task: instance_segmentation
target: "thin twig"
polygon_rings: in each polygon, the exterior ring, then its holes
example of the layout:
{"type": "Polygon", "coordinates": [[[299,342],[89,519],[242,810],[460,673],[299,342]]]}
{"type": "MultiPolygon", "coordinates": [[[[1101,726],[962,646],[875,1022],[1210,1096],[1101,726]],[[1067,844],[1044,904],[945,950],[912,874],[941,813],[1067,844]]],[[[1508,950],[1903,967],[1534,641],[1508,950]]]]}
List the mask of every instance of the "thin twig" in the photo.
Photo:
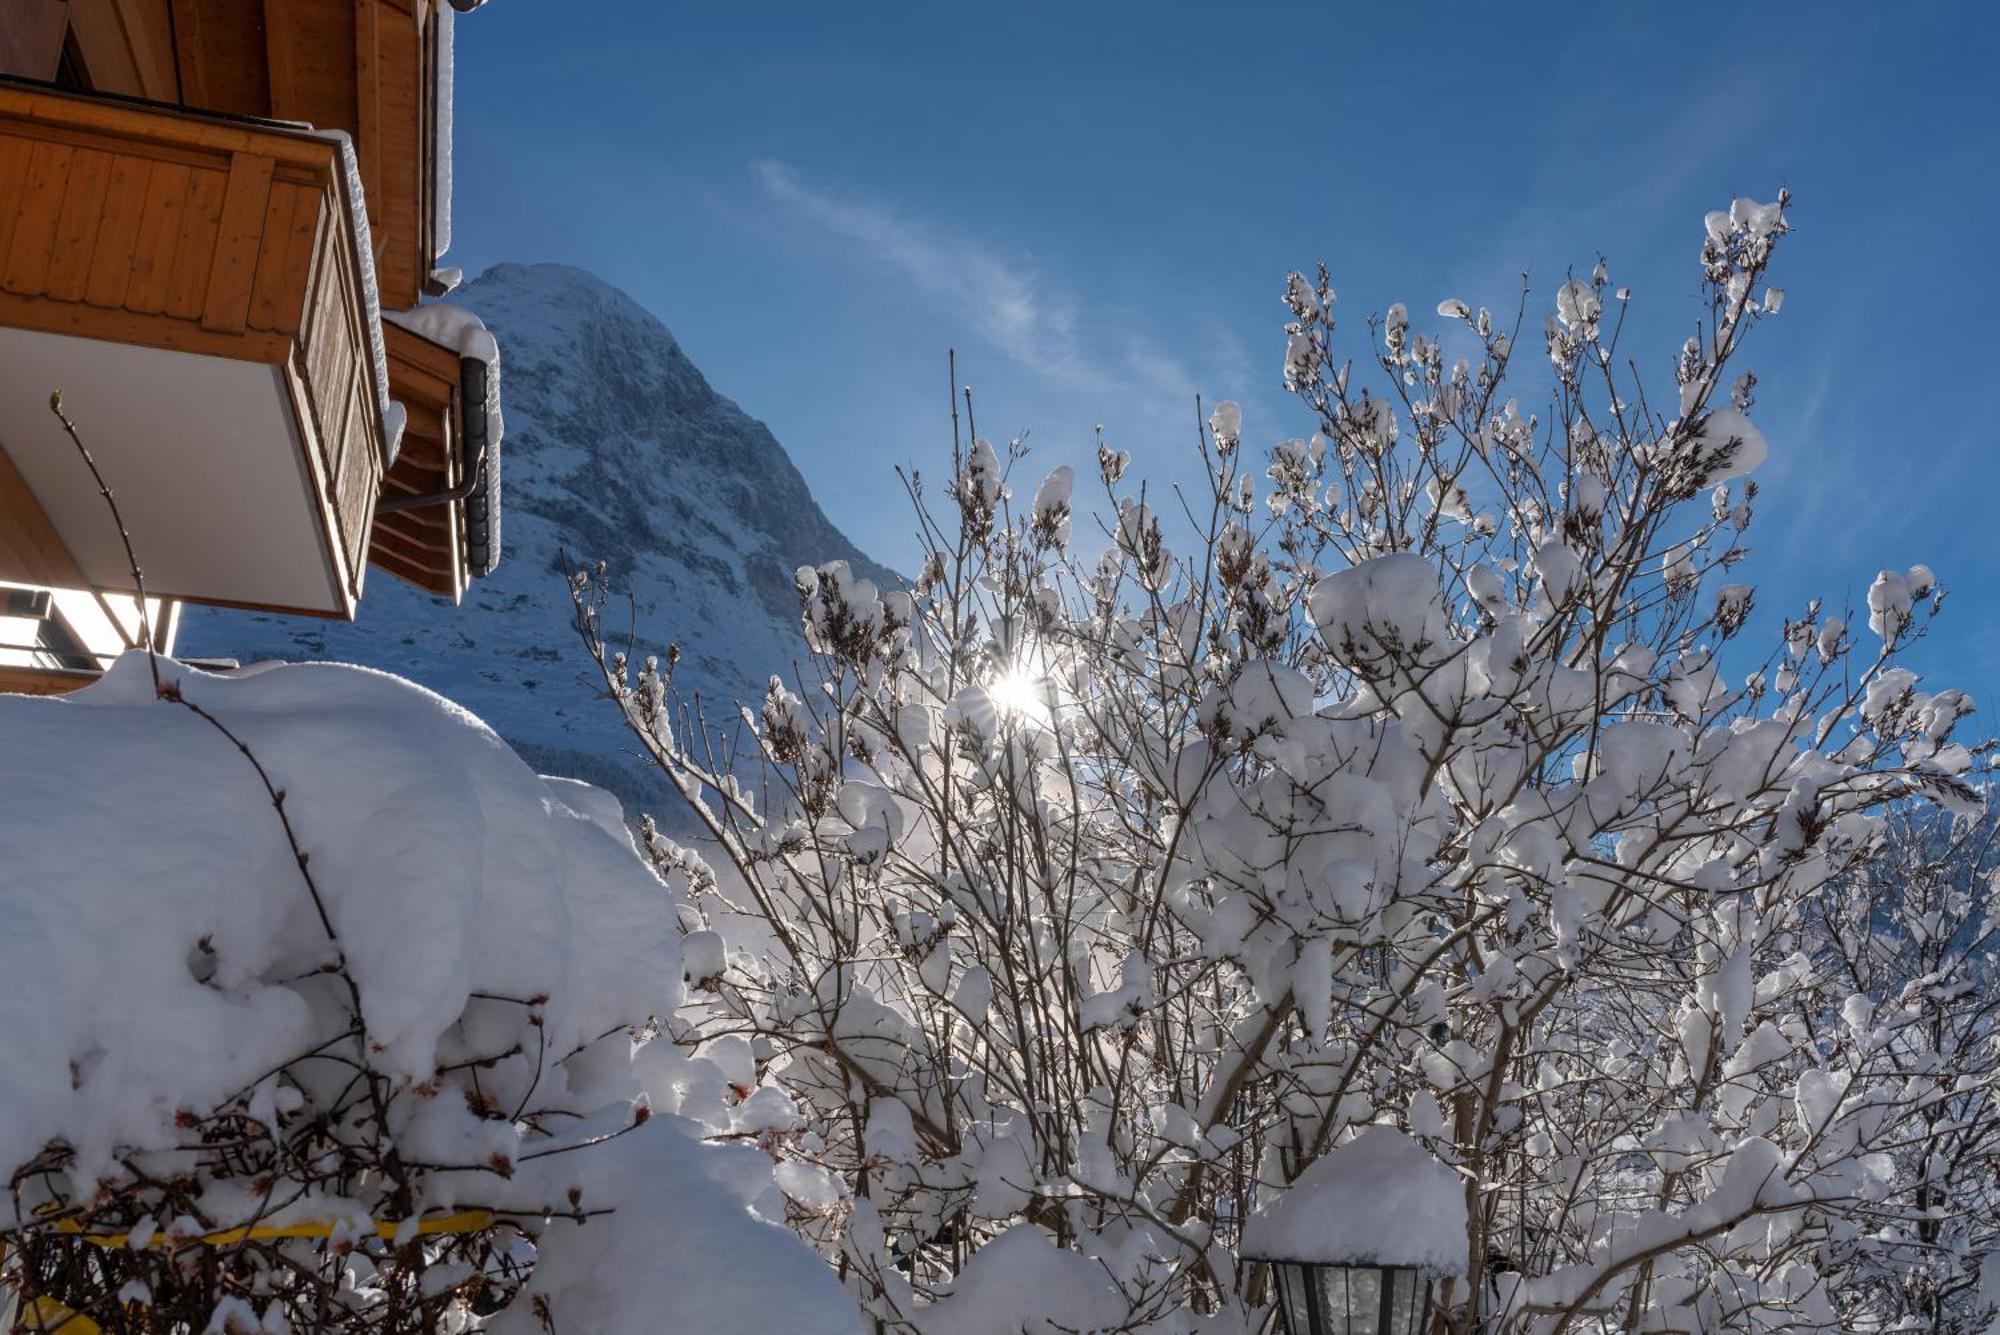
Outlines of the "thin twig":
{"type": "Polygon", "coordinates": [[[49,406],[91,474],[105,503],[122,542],[135,587],[142,639],[156,693],[161,689],[161,675],[159,670],[157,648],[152,630],[142,570],[134,549],[130,533],[111,488],[63,407],[61,389],[51,392],[49,406]]]}

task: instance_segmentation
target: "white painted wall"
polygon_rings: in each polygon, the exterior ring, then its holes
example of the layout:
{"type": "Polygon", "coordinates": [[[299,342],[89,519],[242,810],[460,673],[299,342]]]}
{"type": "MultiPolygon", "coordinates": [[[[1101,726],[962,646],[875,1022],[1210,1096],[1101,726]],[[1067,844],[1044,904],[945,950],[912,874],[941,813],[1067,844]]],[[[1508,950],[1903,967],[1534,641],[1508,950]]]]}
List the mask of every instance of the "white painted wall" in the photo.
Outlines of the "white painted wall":
{"type": "Polygon", "coordinates": [[[120,538],[87,470],[49,409],[50,391],[61,389],[65,407],[110,485],[126,520],[150,593],[323,611],[339,611],[341,604],[287,395],[278,368],[263,364],[0,327],[0,441],[94,586],[130,590],[131,582],[120,538]]]}

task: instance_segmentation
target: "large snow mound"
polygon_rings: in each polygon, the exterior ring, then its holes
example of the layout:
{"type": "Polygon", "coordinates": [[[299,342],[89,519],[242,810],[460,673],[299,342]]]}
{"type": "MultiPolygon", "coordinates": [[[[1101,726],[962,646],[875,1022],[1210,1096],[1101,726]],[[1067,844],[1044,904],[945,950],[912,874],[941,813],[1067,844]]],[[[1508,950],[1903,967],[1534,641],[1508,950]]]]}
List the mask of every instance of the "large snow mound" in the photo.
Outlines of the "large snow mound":
{"type": "MultiPolygon", "coordinates": [[[[144,656],[130,654],[97,684],[62,699],[0,695],[6,854],[0,861],[0,1167],[12,1172],[57,1145],[70,1200],[85,1199],[136,1160],[186,1163],[185,1128],[229,1105],[276,1126],[271,1074],[342,1041],[343,1017],[328,1010],[327,966],[342,960],[360,998],[371,1064],[393,1083],[392,1135],[424,1162],[476,1165],[489,1148],[516,1166],[501,1174],[437,1170],[422,1189],[426,1209],[468,1201],[517,1216],[536,1243],[532,1294],[560,1314],[565,1330],[722,1329],[731,1313],[741,1328],[848,1334],[855,1312],[828,1268],[771,1218],[771,1160],[751,1149],[702,1145],[699,1124],[665,1113],[644,1119],[630,1045],[679,1006],[684,988],[672,898],[634,847],[616,800],[582,783],[541,778],[485,725],[447,700],[385,673],[336,664],[269,665],[219,677],[161,659],[160,675],[180,700],[160,699],[144,656]],[[446,1063],[508,998],[530,999],[548,1054],[575,1054],[543,1078],[591,1113],[556,1145],[519,1123],[478,1119],[455,1093],[467,1062],[446,1063]],[[587,1223],[548,1218],[566,1200],[593,1212],[587,1223]],[[258,770],[281,795],[297,851],[258,770]]],[[[215,1227],[263,1210],[256,1194],[217,1186],[204,1197],[215,1227]]],[[[285,1218],[368,1209],[310,1194],[284,1205],[285,1218]]]]}
{"type": "MultiPolygon", "coordinates": [[[[99,683],[62,699],[0,696],[0,734],[7,742],[0,794],[9,834],[0,876],[0,1162],[13,1167],[58,1135],[69,1140],[86,1172],[116,1149],[172,1146],[177,1108],[201,1113],[293,1056],[309,1028],[306,1004],[284,981],[326,960],[330,945],[270,801],[244,756],[189,710],[155,699],[143,656],[129,656],[99,683]]],[[[544,1015],[552,1050],[569,1051],[617,1024],[670,1013],[682,996],[677,943],[661,886],[630,845],[537,775],[488,729],[448,701],[381,672],[335,665],[275,666],[223,678],[164,664],[189,699],[216,714],[249,746],[279,788],[360,989],[369,1032],[385,1064],[415,1080],[430,1076],[438,1042],[475,992],[549,996],[544,1015]]]]}

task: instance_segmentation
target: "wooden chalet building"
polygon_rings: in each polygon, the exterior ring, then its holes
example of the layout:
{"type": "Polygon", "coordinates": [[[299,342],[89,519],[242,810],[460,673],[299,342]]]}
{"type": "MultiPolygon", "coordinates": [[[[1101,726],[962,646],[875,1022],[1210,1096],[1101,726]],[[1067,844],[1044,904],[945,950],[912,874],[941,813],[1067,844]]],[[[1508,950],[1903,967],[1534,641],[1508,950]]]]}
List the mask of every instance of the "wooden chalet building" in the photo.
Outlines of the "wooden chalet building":
{"type": "Polygon", "coordinates": [[[59,691],[87,681],[140,638],[134,583],[120,536],[85,465],[49,405],[55,389],[117,498],[142,570],[158,647],[169,652],[182,602],[352,618],[370,565],[453,600],[498,560],[498,352],[478,320],[450,305],[423,304],[457,280],[437,265],[450,240],[452,21],[484,0],[0,0],[0,690],[59,691]]]}

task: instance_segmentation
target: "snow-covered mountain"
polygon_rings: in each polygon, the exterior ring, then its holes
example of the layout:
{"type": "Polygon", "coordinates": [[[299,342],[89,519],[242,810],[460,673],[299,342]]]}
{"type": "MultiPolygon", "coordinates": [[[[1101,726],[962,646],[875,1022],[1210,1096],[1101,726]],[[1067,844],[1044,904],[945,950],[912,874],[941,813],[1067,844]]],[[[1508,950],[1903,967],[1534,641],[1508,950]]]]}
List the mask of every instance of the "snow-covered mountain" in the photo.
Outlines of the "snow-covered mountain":
{"type": "Polygon", "coordinates": [[[662,323],[619,290],[581,269],[551,264],[501,264],[460,289],[452,299],[479,313],[500,340],[504,415],[503,561],[455,607],[373,570],[354,624],[209,609],[191,611],[177,647],[182,655],[266,659],[340,659],[396,672],[444,694],[486,720],[542,771],[584,778],[641,801],[658,792],[609,703],[596,696],[575,634],[559,551],[578,561],[605,560],[613,586],[634,596],[641,645],[682,647],[677,682],[722,707],[710,717],[729,717],[734,702],[759,700],[772,672],[788,672],[800,653],[793,571],[802,564],[845,558],[873,579],[893,579],[832,526],[770,430],[711,387],[662,323]]]}

